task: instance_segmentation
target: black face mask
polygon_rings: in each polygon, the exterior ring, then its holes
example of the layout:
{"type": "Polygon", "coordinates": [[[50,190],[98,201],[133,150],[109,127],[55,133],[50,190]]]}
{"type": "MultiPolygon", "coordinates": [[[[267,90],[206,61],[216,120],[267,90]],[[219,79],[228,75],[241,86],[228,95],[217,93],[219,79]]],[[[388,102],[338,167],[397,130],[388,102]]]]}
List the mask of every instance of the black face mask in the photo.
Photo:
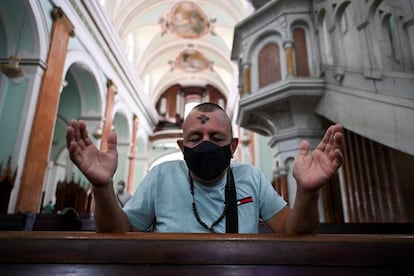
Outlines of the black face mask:
{"type": "Polygon", "coordinates": [[[221,147],[209,141],[205,141],[192,148],[185,147],[183,152],[186,163],[189,168],[195,175],[204,180],[211,180],[217,177],[229,166],[232,155],[230,144],[225,146],[221,147]]]}

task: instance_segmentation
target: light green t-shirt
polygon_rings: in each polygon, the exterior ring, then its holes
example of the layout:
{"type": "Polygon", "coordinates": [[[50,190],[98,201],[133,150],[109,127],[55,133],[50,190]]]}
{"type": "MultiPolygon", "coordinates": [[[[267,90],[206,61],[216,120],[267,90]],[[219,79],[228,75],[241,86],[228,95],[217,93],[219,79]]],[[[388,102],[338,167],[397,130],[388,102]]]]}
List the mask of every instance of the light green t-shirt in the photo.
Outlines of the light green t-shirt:
{"type": "MultiPolygon", "coordinates": [[[[152,224],[154,232],[194,233],[210,232],[197,222],[192,207],[192,198],[189,181],[188,170],[184,160],[177,160],[163,163],[153,168],[146,176],[132,198],[127,203],[123,209],[133,226],[143,231],[149,230],[152,224]]],[[[250,165],[232,162],[231,167],[233,172],[237,195],[238,205],[238,213],[239,233],[258,233],[259,218],[265,221],[269,219],[281,210],[287,203],[282,199],[262,173],[256,168],[250,165]]],[[[206,186],[194,181],[194,195],[197,208],[200,217],[209,227],[221,215],[224,209],[224,203],[225,197],[224,192],[226,177],[225,175],[219,182],[211,186],[206,186]]],[[[225,233],[225,218],[219,224],[214,227],[214,232],[225,233]]]]}

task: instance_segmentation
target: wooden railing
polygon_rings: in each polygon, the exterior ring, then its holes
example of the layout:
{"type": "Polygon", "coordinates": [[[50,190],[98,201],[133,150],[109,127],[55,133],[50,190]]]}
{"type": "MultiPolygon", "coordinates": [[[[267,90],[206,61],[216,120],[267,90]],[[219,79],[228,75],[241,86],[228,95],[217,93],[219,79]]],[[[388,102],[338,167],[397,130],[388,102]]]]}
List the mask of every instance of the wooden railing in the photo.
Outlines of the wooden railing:
{"type": "Polygon", "coordinates": [[[89,232],[46,232],[2,231],[0,235],[0,275],[53,275],[60,274],[83,275],[141,275],[146,274],[177,275],[274,275],[351,275],[414,275],[414,235],[314,235],[292,236],[273,234],[167,234],[146,233],[100,234],[89,232]]]}

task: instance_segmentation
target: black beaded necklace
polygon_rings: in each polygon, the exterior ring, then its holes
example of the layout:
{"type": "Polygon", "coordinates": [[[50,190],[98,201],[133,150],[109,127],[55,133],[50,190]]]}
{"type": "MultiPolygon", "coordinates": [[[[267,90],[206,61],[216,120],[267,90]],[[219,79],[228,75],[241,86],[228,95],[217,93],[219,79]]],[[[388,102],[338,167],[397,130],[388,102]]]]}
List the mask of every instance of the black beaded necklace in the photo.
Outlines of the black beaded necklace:
{"type": "MultiPolygon", "coordinates": [[[[192,197],[192,207],[193,213],[198,223],[206,229],[210,231],[211,233],[215,233],[214,228],[217,225],[223,220],[227,213],[228,207],[228,206],[226,199],[224,203],[224,208],[222,214],[214,221],[210,227],[200,218],[196,205],[194,195],[194,188],[193,177],[192,179],[191,174],[189,171],[189,180],[192,197]]],[[[229,174],[228,173],[225,189],[229,189],[231,188],[228,180],[229,176],[229,174]]]]}

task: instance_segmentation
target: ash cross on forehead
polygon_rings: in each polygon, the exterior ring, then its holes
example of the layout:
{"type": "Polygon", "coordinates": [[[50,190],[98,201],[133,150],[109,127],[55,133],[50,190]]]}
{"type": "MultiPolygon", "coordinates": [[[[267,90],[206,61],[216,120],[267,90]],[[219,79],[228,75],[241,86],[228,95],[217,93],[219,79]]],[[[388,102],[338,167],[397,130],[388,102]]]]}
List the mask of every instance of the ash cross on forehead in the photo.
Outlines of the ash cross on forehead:
{"type": "Polygon", "coordinates": [[[210,118],[204,114],[203,114],[198,117],[196,118],[203,124],[205,124],[210,118]]]}

